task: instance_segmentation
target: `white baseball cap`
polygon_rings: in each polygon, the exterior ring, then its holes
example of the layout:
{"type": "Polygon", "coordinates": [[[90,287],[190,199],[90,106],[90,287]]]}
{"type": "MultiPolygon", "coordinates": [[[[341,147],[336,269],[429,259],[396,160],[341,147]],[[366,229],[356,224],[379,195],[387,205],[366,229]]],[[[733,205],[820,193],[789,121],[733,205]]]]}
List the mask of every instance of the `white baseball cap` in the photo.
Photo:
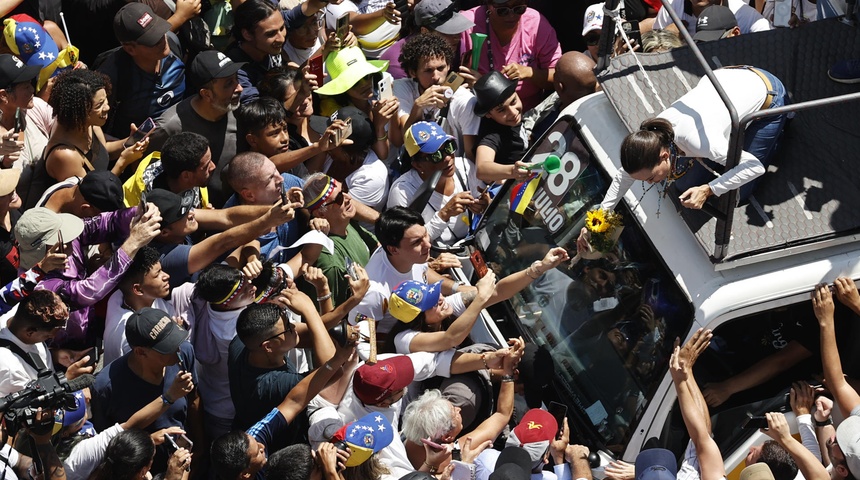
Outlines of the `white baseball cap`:
{"type": "Polygon", "coordinates": [[[604,3],[597,3],[589,6],[585,12],[582,35],[583,36],[594,30],[601,30],[603,26],[603,11],[604,3]]]}

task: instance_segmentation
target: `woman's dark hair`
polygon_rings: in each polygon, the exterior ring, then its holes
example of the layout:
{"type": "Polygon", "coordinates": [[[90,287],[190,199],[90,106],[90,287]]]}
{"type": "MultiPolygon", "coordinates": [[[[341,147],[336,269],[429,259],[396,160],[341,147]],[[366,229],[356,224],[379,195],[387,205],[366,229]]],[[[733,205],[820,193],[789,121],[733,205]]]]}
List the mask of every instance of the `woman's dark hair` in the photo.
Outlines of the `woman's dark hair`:
{"type": "Polygon", "coordinates": [[[63,73],[59,75],[51,91],[48,102],[53,109],[53,114],[56,118],[58,123],[69,130],[81,130],[85,128],[87,118],[94,105],[93,97],[99,89],[104,89],[108,98],[111,93],[111,83],[107,76],[99,72],[86,69],[75,69],[63,73]]]}
{"type": "Polygon", "coordinates": [[[300,74],[301,70],[295,67],[289,66],[283,66],[269,71],[267,75],[260,82],[257,87],[261,97],[270,97],[275,99],[282,103],[286,100],[288,87],[292,87],[299,89],[304,77],[300,74]]]}
{"type": "Polygon", "coordinates": [[[417,71],[422,59],[443,58],[449,66],[453,64],[454,53],[446,40],[442,37],[434,33],[419,33],[405,42],[398,58],[404,72],[411,75],[413,71],[417,71]]]}
{"type": "Polygon", "coordinates": [[[233,34],[237,41],[244,41],[242,30],[246,30],[253,33],[257,24],[270,16],[273,12],[277,11],[276,5],[266,0],[248,0],[232,10],[234,19],[233,34]]]}
{"type": "Polygon", "coordinates": [[[194,295],[198,298],[210,303],[220,301],[229,295],[231,290],[243,276],[242,272],[236,268],[221,264],[212,264],[202,271],[194,287],[194,295]]]}
{"type": "Polygon", "coordinates": [[[248,456],[248,451],[250,444],[249,436],[243,431],[235,430],[223,435],[215,440],[212,444],[210,453],[212,460],[212,466],[214,471],[219,479],[232,480],[238,477],[241,472],[249,467],[250,463],[248,456]]]}
{"type": "Polygon", "coordinates": [[[122,431],[112,439],[106,448],[103,461],[91,478],[98,480],[131,480],[138,477],[142,469],[149,465],[155,455],[155,445],[147,432],[137,429],[122,431]]]}
{"type": "Polygon", "coordinates": [[[639,130],[628,135],[622,142],[620,156],[622,166],[626,172],[633,173],[643,169],[649,169],[659,164],[662,148],[669,148],[674,141],[674,132],[671,122],[661,118],[654,118],[644,121],[641,125],[639,130]]]}
{"type": "Polygon", "coordinates": [[[426,316],[424,312],[420,312],[411,322],[404,322],[400,321],[396,322],[386,337],[382,352],[385,353],[397,353],[396,349],[395,338],[399,333],[410,330],[419,331],[419,332],[424,331],[426,324],[426,316]]]}
{"type": "Polygon", "coordinates": [[[379,217],[375,224],[375,233],[379,242],[387,254],[390,254],[387,247],[398,247],[406,230],[414,225],[425,225],[423,217],[418,213],[413,210],[406,207],[397,206],[384,211],[379,217]]]}
{"type": "Polygon", "coordinates": [[[169,178],[175,179],[179,177],[182,172],[189,171],[193,172],[199,168],[201,160],[209,147],[209,142],[206,137],[197,133],[186,131],[171,136],[166,140],[161,150],[161,157],[163,172],[169,178]]]}

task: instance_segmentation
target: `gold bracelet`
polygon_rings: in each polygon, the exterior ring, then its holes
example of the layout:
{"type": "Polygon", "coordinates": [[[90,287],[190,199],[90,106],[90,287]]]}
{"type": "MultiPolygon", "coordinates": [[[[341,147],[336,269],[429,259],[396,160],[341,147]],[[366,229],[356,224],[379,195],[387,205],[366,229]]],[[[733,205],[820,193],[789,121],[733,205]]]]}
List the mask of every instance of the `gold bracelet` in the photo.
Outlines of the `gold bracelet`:
{"type": "Polygon", "coordinates": [[[430,475],[431,474],[433,474],[437,473],[438,467],[439,466],[433,466],[426,462],[426,459],[423,463],[424,466],[428,467],[430,475]]]}
{"type": "MultiPolygon", "coordinates": [[[[484,369],[491,370],[486,361],[486,354],[484,353],[481,354],[481,359],[483,363],[484,367],[484,369]]],[[[492,371],[491,373],[492,376],[492,371]]]]}
{"type": "Polygon", "coordinates": [[[385,135],[376,138],[376,141],[383,141],[388,139],[388,134],[386,133],[385,135]]]}

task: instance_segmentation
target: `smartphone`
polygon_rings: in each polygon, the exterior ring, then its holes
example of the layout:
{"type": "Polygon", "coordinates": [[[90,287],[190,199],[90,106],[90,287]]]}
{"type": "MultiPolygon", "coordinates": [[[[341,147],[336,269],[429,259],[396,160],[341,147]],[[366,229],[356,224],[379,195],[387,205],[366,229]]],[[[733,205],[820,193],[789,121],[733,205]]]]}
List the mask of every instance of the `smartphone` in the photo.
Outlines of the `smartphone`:
{"type": "Polygon", "coordinates": [[[320,86],[323,84],[323,58],[322,54],[321,54],[308,58],[309,73],[315,75],[317,81],[320,86]]]}
{"type": "Polygon", "coordinates": [[[168,448],[172,455],[172,453],[179,449],[178,445],[174,439],[170,434],[164,434],[163,436],[165,443],[165,444],[168,448]]]}
{"type": "Polygon", "coordinates": [[[445,448],[445,447],[441,445],[430,440],[424,439],[422,437],[421,442],[427,445],[436,450],[441,450],[445,448]]]}
{"type": "Polygon", "coordinates": [[[358,280],[358,274],[356,270],[355,263],[350,257],[346,257],[346,266],[348,274],[353,281],[358,280]]]}
{"type": "Polygon", "coordinates": [[[341,138],[346,139],[350,137],[353,131],[352,122],[352,118],[347,118],[345,122],[346,124],[345,129],[343,130],[341,138]]]}
{"type": "Polygon", "coordinates": [[[65,254],[65,244],[61,230],[58,230],[58,234],[59,252],[61,254],[65,254]]]}
{"type": "Polygon", "coordinates": [[[450,72],[446,78],[442,85],[448,87],[452,89],[455,93],[459,87],[463,84],[465,80],[462,76],[455,72],[450,72]]]}
{"type": "Polygon", "coordinates": [[[337,18],[336,25],[336,35],[342,44],[349,32],[349,13],[347,12],[337,18]]]}
{"type": "Polygon", "coordinates": [[[765,416],[754,416],[748,414],[748,417],[742,426],[742,429],[768,429],[768,424],[767,420],[765,416]]]}
{"type": "Polygon", "coordinates": [[[25,127],[25,120],[26,114],[22,113],[20,108],[16,108],[15,115],[15,119],[14,132],[17,133],[24,131],[25,127]]]}
{"type": "Polygon", "coordinates": [[[284,182],[282,182],[280,186],[280,195],[282,202],[283,205],[286,205],[288,202],[288,191],[286,186],[284,182]]]}
{"type": "Polygon", "coordinates": [[[632,45],[642,45],[642,40],[641,33],[638,21],[631,21],[627,22],[623,22],[622,27],[624,31],[630,40],[632,45]],[[633,43],[635,40],[635,44],[633,43]]]}
{"type": "Polygon", "coordinates": [[[174,439],[175,443],[178,447],[188,449],[186,450],[192,451],[194,443],[188,438],[186,434],[179,434],[174,439]]]}
{"type": "Polygon", "coordinates": [[[409,14],[409,5],[408,0],[395,0],[394,2],[397,10],[400,14],[401,21],[405,21],[405,20],[409,14]]]}
{"type": "Polygon", "coordinates": [[[387,75],[383,75],[383,77],[378,83],[377,90],[378,88],[378,100],[381,101],[394,97],[393,91],[392,87],[393,77],[387,75]]]}
{"type": "Polygon", "coordinates": [[[548,410],[550,414],[554,416],[557,422],[559,430],[557,433],[556,438],[560,438],[563,432],[564,426],[564,420],[567,415],[567,411],[568,407],[565,405],[551,400],[548,410]]]}
{"type": "Polygon", "coordinates": [[[99,359],[98,348],[94,347],[89,350],[85,352],[84,356],[89,356],[89,360],[84,366],[87,367],[95,366],[99,359]]]}
{"type": "Polygon", "coordinates": [[[488,268],[486,264],[480,251],[476,249],[470,254],[470,260],[478,277],[481,278],[488,273],[488,268]]]}
{"type": "Polygon", "coordinates": [[[131,134],[124,144],[125,149],[126,148],[130,147],[136,143],[141,141],[148,137],[157,126],[154,120],[150,116],[141,124],[135,132],[131,134]]]}
{"type": "Polygon", "coordinates": [[[178,356],[178,365],[180,372],[186,372],[186,370],[182,361],[181,355],[179,358],[178,356]]]}
{"type": "Polygon", "coordinates": [[[774,2],[773,25],[777,27],[789,27],[789,23],[791,18],[791,8],[792,0],[775,0],[774,2]]]}

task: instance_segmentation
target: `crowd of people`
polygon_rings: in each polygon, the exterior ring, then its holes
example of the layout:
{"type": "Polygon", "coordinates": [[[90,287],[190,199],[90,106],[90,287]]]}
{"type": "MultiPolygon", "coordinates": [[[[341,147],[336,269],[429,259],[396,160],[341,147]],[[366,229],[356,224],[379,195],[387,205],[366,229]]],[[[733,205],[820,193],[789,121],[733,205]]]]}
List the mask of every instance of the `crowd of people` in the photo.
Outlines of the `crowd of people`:
{"type": "MultiPolygon", "coordinates": [[[[590,6],[582,19],[584,51],[564,51],[550,20],[525,0],[454,1],[446,0],[283,0],[92,2],[63,12],[59,0],[18,0],[0,5],[5,30],[0,45],[0,314],[0,390],[5,416],[2,478],[185,479],[468,480],[591,479],[590,449],[573,441],[568,423],[549,414],[539,393],[548,380],[546,351],[513,337],[504,348],[470,343],[468,336],[484,308],[510,298],[576,254],[556,246],[525,268],[501,279],[489,271],[473,287],[447,275],[461,260],[443,250],[462,244],[489,203],[493,184],[530,178],[524,154],[569,104],[600,89],[593,71],[605,12],[603,3],[590,6]],[[48,406],[49,382],[85,387],[48,406]]],[[[832,406],[799,383],[791,395],[804,434],[821,438],[809,452],[790,436],[781,414],[768,414],[769,433],[807,479],[822,478],[829,463],[835,479],[860,475],[860,429],[849,416],[836,431],[827,423],[832,406]]],[[[677,169],[678,149],[725,164],[725,158],[698,148],[712,131],[695,131],[671,108],[624,143],[621,172],[604,203],[612,209],[633,179],[659,183],[677,169]]],[[[700,331],[672,356],[671,371],[692,441],[681,470],[689,478],[723,477],[723,462],[711,439],[707,406],[690,370],[711,336],[700,331]]],[[[727,6],[671,2],[699,42],[773,29],[764,2],[727,1],[727,6]]],[[[681,192],[685,206],[700,208],[707,198],[749,184],[761,173],[783,126],[780,120],[760,146],[719,179],[692,180],[681,192]]],[[[858,415],[860,397],[843,379],[833,338],[830,289],[815,292],[827,384],[842,412],[858,415]]],[[[626,20],[639,22],[643,39],[616,48],[655,53],[684,45],[659,1],[629,1],[626,20]]],[[[668,478],[677,471],[672,454],[646,449],[633,465],[614,461],[604,470],[610,479],[668,478]]],[[[723,70],[720,75],[744,88],[761,78],[762,88],[747,89],[750,110],[780,106],[785,93],[778,79],[757,69],[723,70]]],[[[837,297],[860,313],[860,299],[851,280],[838,281],[837,297]]],[[[703,100],[697,89],[682,101],[703,100]]],[[[584,236],[577,249],[590,248],[584,236]]]]}

